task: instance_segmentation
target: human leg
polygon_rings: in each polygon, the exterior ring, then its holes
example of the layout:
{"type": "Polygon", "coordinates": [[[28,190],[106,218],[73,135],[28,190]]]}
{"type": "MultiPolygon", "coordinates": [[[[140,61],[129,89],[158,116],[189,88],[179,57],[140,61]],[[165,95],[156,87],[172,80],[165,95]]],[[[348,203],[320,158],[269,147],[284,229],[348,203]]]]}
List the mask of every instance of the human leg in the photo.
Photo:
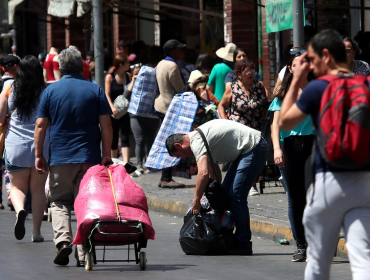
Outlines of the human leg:
{"type": "Polygon", "coordinates": [[[111,153],[111,157],[114,158],[118,158],[118,148],[119,130],[119,120],[115,119],[111,117],[112,131],[112,136],[111,153]]]}
{"type": "Polygon", "coordinates": [[[247,200],[248,193],[258,175],[262,169],[266,161],[268,151],[266,143],[264,139],[261,139],[260,143],[250,152],[239,156],[231,165],[225,179],[225,185],[231,181],[232,174],[234,174],[234,180],[232,186],[229,190],[229,195],[231,203],[232,212],[234,217],[236,228],[235,236],[240,247],[250,250],[252,249],[249,212],[247,200]]]}
{"type": "Polygon", "coordinates": [[[132,115],[131,114],[130,122],[135,141],[135,152],[137,164],[137,166],[142,166],[143,164],[143,160],[145,155],[144,134],[144,129],[142,125],[138,116],[132,115]]]}
{"type": "Polygon", "coordinates": [[[119,121],[120,128],[121,134],[121,149],[122,159],[125,163],[130,161],[130,137],[131,129],[130,122],[130,118],[129,114],[125,114],[119,121]]]}
{"type": "Polygon", "coordinates": [[[30,188],[32,196],[32,206],[33,228],[33,234],[40,235],[40,231],[41,225],[43,218],[44,210],[46,201],[45,190],[45,184],[48,173],[42,174],[37,173],[35,168],[31,168],[30,175],[30,188]]]}
{"type": "Polygon", "coordinates": [[[24,238],[25,233],[25,229],[24,224],[26,216],[26,212],[24,209],[27,194],[29,186],[30,168],[27,168],[17,172],[9,172],[9,177],[11,186],[11,190],[10,195],[13,206],[17,214],[16,223],[15,222],[14,232],[16,239],[20,240],[24,238]]]}

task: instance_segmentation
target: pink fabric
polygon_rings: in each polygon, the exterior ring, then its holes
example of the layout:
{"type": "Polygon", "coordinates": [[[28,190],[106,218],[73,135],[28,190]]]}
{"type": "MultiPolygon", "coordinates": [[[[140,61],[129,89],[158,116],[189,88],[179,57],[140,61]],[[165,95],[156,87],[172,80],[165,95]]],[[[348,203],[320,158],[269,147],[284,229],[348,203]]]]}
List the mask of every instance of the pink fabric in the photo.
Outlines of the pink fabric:
{"type": "MultiPolygon", "coordinates": [[[[79,192],[75,200],[74,207],[75,213],[77,220],[77,232],[73,244],[83,244],[87,239],[90,234],[95,222],[99,220],[117,220],[117,216],[116,207],[107,168],[105,166],[97,165],[92,167],[87,171],[82,180],[80,185],[79,192]],[[94,220],[94,215],[100,216],[94,220]]],[[[121,218],[121,220],[139,220],[144,226],[144,239],[155,239],[155,232],[148,214],[148,207],[146,197],[141,187],[133,181],[125,169],[123,165],[112,165],[108,168],[111,170],[115,192],[121,218]]]]}

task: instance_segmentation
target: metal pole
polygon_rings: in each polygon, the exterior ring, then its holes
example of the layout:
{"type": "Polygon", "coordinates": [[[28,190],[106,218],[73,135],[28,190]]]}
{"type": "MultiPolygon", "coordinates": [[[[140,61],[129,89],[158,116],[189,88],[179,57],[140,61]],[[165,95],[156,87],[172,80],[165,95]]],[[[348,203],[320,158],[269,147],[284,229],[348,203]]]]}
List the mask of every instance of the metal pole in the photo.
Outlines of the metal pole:
{"type": "Polygon", "coordinates": [[[294,25],[293,32],[293,45],[296,46],[300,46],[304,45],[304,25],[303,18],[304,20],[303,13],[303,0],[293,0],[293,27],[294,25]]]}
{"type": "Polygon", "coordinates": [[[102,16],[102,0],[92,0],[93,7],[92,11],[93,15],[93,27],[94,45],[95,67],[95,74],[96,84],[97,84],[104,89],[104,56],[103,39],[102,16]]]}

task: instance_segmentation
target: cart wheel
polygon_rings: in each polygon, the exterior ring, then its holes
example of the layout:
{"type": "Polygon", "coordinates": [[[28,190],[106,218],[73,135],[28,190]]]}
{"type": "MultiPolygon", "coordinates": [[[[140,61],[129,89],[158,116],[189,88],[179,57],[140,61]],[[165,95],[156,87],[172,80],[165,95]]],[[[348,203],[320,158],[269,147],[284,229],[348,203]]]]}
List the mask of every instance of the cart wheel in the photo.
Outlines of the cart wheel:
{"type": "Polygon", "coordinates": [[[139,258],[140,262],[140,268],[141,270],[145,270],[146,268],[146,264],[147,260],[146,257],[146,253],[144,252],[140,252],[139,258]]]}
{"type": "Polygon", "coordinates": [[[48,222],[52,222],[52,212],[51,214],[52,211],[50,206],[48,209],[48,213],[47,220],[48,222]]]}
{"type": "Polygon", "coordinates": [[[93,259],[92,254],[91,252],[87,252],[85,256],[85,270],[92,270],[93,266],[93,259]]]}

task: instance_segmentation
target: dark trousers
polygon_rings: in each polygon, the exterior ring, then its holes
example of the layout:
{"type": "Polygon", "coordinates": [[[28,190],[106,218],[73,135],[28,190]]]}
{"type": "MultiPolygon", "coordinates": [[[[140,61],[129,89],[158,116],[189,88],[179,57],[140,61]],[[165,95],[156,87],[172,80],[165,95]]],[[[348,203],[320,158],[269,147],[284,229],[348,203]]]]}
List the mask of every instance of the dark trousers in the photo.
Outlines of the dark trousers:
{"type": "Polygon", "coordinates": [[[308,135],[306,136],[291,136],[284,139],[284,152],[285,168],[284,173],[290,197],[290,210],[295,231],[297,247],[300,248],[306,248],[307,246],[302,219],[303,219],[303,214],[306,204],[305,175],[305,165],[307,160],[311,154],[315,135],[308,135]]]}
{"type": "Polygon", "coordinates": [[[111,150],[115,150],[118,149],[119,134],[121,131],[121,147],[123,148],[130,147],[130,143],[129,139],[131,130],[130,123],[130,117],[128,113],[118,120],[111,117],[111,119],[113,134],[111,149],[111,150]]]}
{"type": "MultiPolygon", "coordinates": [[[[170,182],[172,179],[172,167],[164,169],[162,171],[161,179],[160,179],[161,181],[170,182]]],[[[159,117],[161,121],[161,125],[162,124],[165,116],[166,115],[158,112],[157,113],[157,114],[159,117]]]]}

